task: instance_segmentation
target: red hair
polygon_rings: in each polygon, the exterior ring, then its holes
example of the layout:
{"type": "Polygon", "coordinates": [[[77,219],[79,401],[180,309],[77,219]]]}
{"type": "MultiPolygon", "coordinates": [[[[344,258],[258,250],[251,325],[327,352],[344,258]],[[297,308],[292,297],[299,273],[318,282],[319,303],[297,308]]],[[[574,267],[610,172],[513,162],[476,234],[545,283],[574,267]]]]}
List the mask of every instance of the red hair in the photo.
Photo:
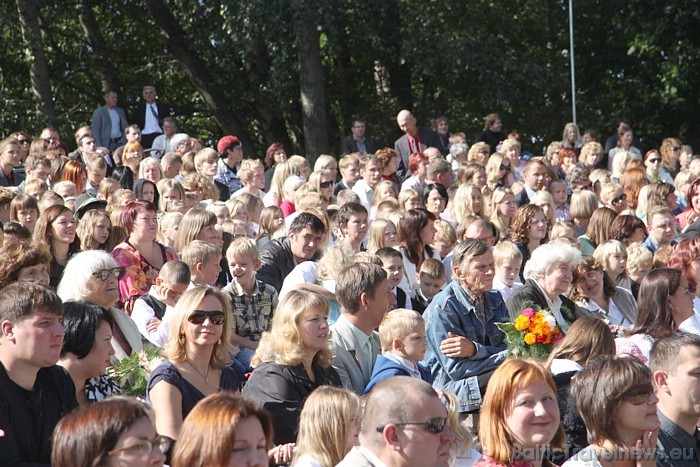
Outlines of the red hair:
{"type": "Polygon", "coordinates": [[[408,167],[411,173],[417,173],[420,164],[429,158],[422,153],[412,153],[409,159],[408,167]]]}
{"type": "Polygon", "coordinates": [[[128,237],[133,231],[137,216],[142,213],[149,212],[158,213],[155,205],[148,201],[140,200],[136,200],[128,203],[124,207],[121,216],[121,225],[128,237]]]}
{"type": "Polygon", "coordinates": [[[680,270],[681,274],[685,277],[691,289],[695,292],[698,284],[697,277],[693,277],[692,265],[700,255],[700,238],[684,239],[672,247],[672,250],[668,259],[667,268],[680,270]]]}
{"type": "Polygon", "coordinates": [[[79,161],[70,160],[65,163],[61,173],[61,181],[69,181],[74,183],[76,187],[76,193],[79,195],[83,193],[85,189],[85,181],[87,177],[86,169],[79,161]]]}

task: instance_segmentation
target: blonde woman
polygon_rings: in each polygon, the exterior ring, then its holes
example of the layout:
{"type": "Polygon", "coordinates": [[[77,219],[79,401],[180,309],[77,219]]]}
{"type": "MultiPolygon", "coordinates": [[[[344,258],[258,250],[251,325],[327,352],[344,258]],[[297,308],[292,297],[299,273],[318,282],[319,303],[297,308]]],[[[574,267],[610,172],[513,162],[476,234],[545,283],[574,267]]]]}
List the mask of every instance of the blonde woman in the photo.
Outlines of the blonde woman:
{"type": "Polygon", "coordinates": [[[523,165],[520,160],[521,148],[520,142],[515,138],[507,138],[503,143],[500,151],[510,162],[511,169],[510,170],[510,179],[511,183],[518,181],[523,181],[523,165]]]}
{"type": "Polygon", "coordinates": [[[626,151],[619,151],[614,157],[612,163],[612,180],[618,184],[622,178],[628,164],[632,158],[630,153],[626,151]]]}
{"type": "Polygon", "coordinates": [[[334,200],[333,192],[335,181],[335,174],[330,170],[321,169],[323,170],[315,171],[310,174],[308,183],[313,191],[320,193],[330,204],[334,200]]]}
{"type": "Polygon", "coordinates": [[[338,173],[338,162],[333,156],[329,155],[320,155],[317,159],[314,165],[314,171],[325,170],[331,170],[334,181],[337,177],[338,173]]]}
{"type": "Polygon", "coordinates": [[[148,383],[147,398],[152,404],[155,414],[156,427],[159,434],[176,439],[183,420],[200,400],[219,391],[239,391],[241,379],[234,369],[228,365],[230,349],[230,339],[232,314],[229,301],[221,292],[209,287],[197,287],[186,292],[178,301],[171,319],[168,323],[168,339],[161,354],[166,360],[151,373],[148,383]]]}
{"type": "Polygon", "coordinates": [[[494,190],[498,187],[510,187],[512,183],[510,174],[512,169],[510,161],[501,153],[493,153],[489,159],[486,166],[487,186],[493,190],[494,190]]]}
{"type": "Polygon", "coordinates": [[[570,148],[576,150],[580,150],[583,144],[579,129],[576,123],[571,122],[566,124],[563,131],[561,143],[563,147],[570,148]]]}
{"type": "Polygon", "coordinates": [[[276,164],[272,177],[269,190],[263,199],[264,205],[266,206],[280,206],[285,199],[285,193],[284,188],[285,182],[290,176],[297,175],[297,165],[289,160],[285,160],[276,164]]]}
{"type": "Polygon", "coordinates": [[[555,206],[554,201],[552,195],[548,191],[544,190],[540,190],[536,192],[534,197],[530,201],[531,204],[534,204],[542,208],[549,225],[549,231],[551,228],[556,221],[555,216],[555,206]]]}
{"type": "Polygon", "coordinates": [[[271,331],[264,333],[251,363],[254,369],[243,391],[243,396],[262,405],[272,416],[275,435],[275,444],[283,444],[295,441],[301,408],[308,396],[319,387],[325,385],[340,387],[341,383],[339,375],[332,366],[332,353],[328,345],[330,331],[327,321],[330,306],[324,296],[315,292],[300,290],[292,290],[280,301],[273,318],[271,331]]]}
{"type": "Polygon", "coordinates": [[[509,237],[512,224],[517,208],[514,195],[510,188],[504,187],[499,187],[493,192],[491,201],[492,213],[490,220],[498,229],[503,240],[509,237]]]}
{"type": "Polygon", "coordinates": [[[156,159],[152,157],[147,157],[140,162],[139,166],[138,175],[138,179],[145,179],[150,181],[156,184],[163,178],[163,171],[160,162],[156,159]]]}
{"type": "Polygon", "coordinates": [[[367,247],[367,251],[374,254],[378,250],[384,247],[395,247],[398,243],[398,235],[396,227],[391,221],[383,218],[377,218],[370,226],[370,238],[367,247]]]}
{"type": "Polygon", "coordinates": [[[352,392],[345,389],[325,386],[313,392],[308,398],[301,413],[295,458],[292,467],[332,467],[340,463],[353,446],[359,446],[359,438],[361,414],[361,406],[359,397],[352,392]]]}
{"type": "Polygon", "coordinates": [[[470,148],[467,157],[467,162],[475,162],[483,166],[486,166],[490,153],[490,148],[488,144],[484,142],[477,142],[470,148]]]}
{"type": "Polygon", "coordinates": [[[483,202],[482,194],[477,185],[467,183],[459,186],[454,196],[452,203],[450,203],[453,217],[457,224],[461,223],[469,216],[475,215],[481,217],[483,202]]]}

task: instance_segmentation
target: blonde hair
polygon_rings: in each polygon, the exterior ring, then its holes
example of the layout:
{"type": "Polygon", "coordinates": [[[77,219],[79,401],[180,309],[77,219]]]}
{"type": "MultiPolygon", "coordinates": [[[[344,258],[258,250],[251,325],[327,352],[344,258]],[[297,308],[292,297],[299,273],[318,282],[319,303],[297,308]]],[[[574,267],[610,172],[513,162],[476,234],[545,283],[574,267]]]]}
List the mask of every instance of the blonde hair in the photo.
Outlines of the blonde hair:
{"type": "Polygon", "coordinates": [[[441,241],[449,244],[453,246],[457,243],[457,237],[456,232],[454,228],[449,222],[439,219],[434,222],[434,227],[436,230],[435,237],[435,241],[441,241]]]}
{"type": "Polygon", "coordinates": [[[318,261],[317,279],[320,281],[327,280],[335,280],[340,272],[354,262],[354,252],[351,247],[343,242],[339,242],[329,247],[323,255],[318,261]]]}
{"type": "Polygon", "coordinates": [[[332,467],[341,462],[347,453],[346,447],[352,435],[352,426],[353,418],[361,416],[361,405],[359,397],[350,390],[328,386],[322,386],[312,392],[306,400],[299,419],[299,434],[297,440],[293,466],[298,465],[297,461],[304,455],[308,455],[312,457],[324,467],[332,467]]]}
{"type": "Polygon", "coordinates": [[[288,159],[275,165],[273,175],[271,180],[269,192],[273,194],[279,205],[284,199],[284,188],[285,182],[290,176],[297,175],[297,166],[288,159]]]}
{"type": "MultiPolygon", "coordinates": [[[[550,234],[550,241],[563,237],[566,237],[570,230],[573,236],[575,232],[573,225],[569,222],[564,221],[560,221],[553,224],[550,234]]],[[[580,245],[577,240],[575,244],[580,245]]]]}
{"type": "MultiPolygon", "coordinates": [[[[251,366],[255,368],[262,362],[274,362],[280,365],[289,366],[294,366],[301,363],[304,349],[300,326],[300,321],[303,315],[310,312],[319,312],[327,316],[329,312],[329,303],[321,294],[307,290],[291,290],[279,303],[274,314],[270,331],[264,332],[251,362],[251,366]]],[[[334,358],[328,346],[314,355],[314,362],[324,368],[330,367],[334,358]]]]}
{"type": "Polygon", "coordinates": [[[606,272],[609,268],[609,258],[615,254],[622,254],[627,259],[627,250],[622,242],[612,239],[610,239],[598,245],[594,251],[593,255],[592,255],[596,262],[602,266],[606,272]]]}
{"type": "Polygon", "coordinates": [[[627,247],[626,251],[627,253],[627,257],[626,270],[633,270],[643,265],[647,265],[651,267],[653,264],[653,255],[649,250],[640,243],[633,243],[627,247]]]}
{"type": "Polygon", "coordinates": [[[459,186],[450,205],[453,216],[458,225],[467,217],[471,215],[476,215],[481,216],[481,212],[483,211],[483,197],[477,185],[466,183],[459,186]],[[481,197],[481,208],[478,213],[473,211],[473,206],[476,196],[481,197]],[[475,196],[475,192],[479,195],[475,196]]]}
{"type": "Polygon", "coordinates": [[[214,347],[209,363],[211,369],[220,369],[228,365],[229,355],[232,349],[230,342],[233,315],[229,301],[224,294],[213,288],[204,286],[198,286],[184,293],[178,301],[174,309],[174,314],[170,326],[167,340],[161,353],[163,357],[174,362],[182,362],[187,360],[186,335],[183,328],[188,325],[187,321],[191,313],[209,296],[215,297],[220,303],[225,316],[221,337],[214,347]]]}
{"type": "Polygon", "coordinates": [[[81,250],[104,250],[110,253],[116,243],[109,214],[103,211],[95,210],[89,210],[79,221],[76,229],[76,233],[80,240],[81,250]],[[106,218],[109,222],[110,228],[109,226],[110,233],[104,244],[97,244],[93,236],[95,224],[99,218],[106,218]]]}
{"type": "Polygon", "coordinates": [[[547,220],[551,228],[552,222],[555,218],[555,206],[552,194],[545,190],[540,190],[535,193],[534,197],[530,201],[530,203],[542,207],[545,205],[548,205],[550,209],[550,219],[547,220]]]}
{"type": "MultiPolygon", "coordinates": [[[[176,223],[180,223],[183,217],[183,214],[176,212],[169,212],[164,214],[161,218],[159,222],[158,236],[158,240],[161,244],[167,242],[164,232],[168,230],[173,227],[176,223]]],[[[167,246],[172,246],[168,244],[167,246]]]]}
{"type": "Polygon", "coordinates": [[[607,183],[604,183],[601,188],[600,193],[600,197],[604,204],[611,204],[611,197],[618,189],[623,191],[622,186],[617,183],[611,182],[607,183]]]}
{"type": "Polygon", "coordinates": [[[211,212],[201,209],[190,209],[182,218],[174,244],[174,248],[177,252],[181,252],[185,247],[189,243],[196,239],[204,227],[209,226],[213,226],[217,224],[216,216],[211,212]]]}
{"type": "Polygon", "coordinates": [[[200,172],[201,167],[204,162],[218,162],[219,156],[217,152],[213,149],[209,148],[203,148],[196,153],[194,159],[194,164],[197,172],[200,172]]]}
{"type": "Polygon", "coordinates": [[[435,258],[427,258],[421,265],[419,270],[419,274],[423,275],[424,274],[431,278],[438,280],[444,280],[446,276],[446,269],[443,263],[439,260],[435,258]]]}
{"type": "Polygon", "coordinates": [[[404,211],[406,210],[405,206],[408,201],[412,201],[416,202],[421,203],[421,198],[417,191],[410,189],[405,189],[400,192],[398,198],[400,209],[404,211]]]}
{"type": "MultiPolygon", "coordinates": [[[[396,232],[396,226],[390,221],[384,218],[378,218],[370,224],[369,233],[369,241],[367,247],[367,251],[374,253],[381,248],[385,247],[384,240],[384,230],[387,225],[393,225],[396,232]]],[[[396,234],[398,240],[398,231],[396,234]]]]}
{"type": "Polygon", "coordinates": [[[309,167],[310,171],[310,167],[307,160],[303,157],[298,155],[293,155],[287,159],[291,163],[295,170],[295,172],[298,176],[300,173],[300,169],[305,166],[309,167]]]}
{"type": "Polygon", "coordinates": [[[338,168],[338,163],[334,157],[330,155],[325,154],[319,156],[316,160],[314,166],[314,171],[325,170],[334,170],[329,168],[332,163],[338,168]]]}
{"type": "Polygon", "coordinates": [[[572,219],[580,219],[589,220],[593,213],[598,207],[598,201],[594,193],[588,190],[581,190],[573,193],[571,198],[570,215],[572,219]]]}
{"type": "Polygon", "coordinates": [[[187,246],[181,251],[181,260],[189,266],[191,270],[195,269],[197,264],[201,263],[205,263],[216,256],[221,257],[221,250],[216,246],[204,241],[198,240],[194,240],[187,244],[187,246]]]}
{"type": "Polygon", "coordinates": [[[164,212],[167,211],[168,206],[166,201],[164,199],[164,194],[169,191],[175,189],[173,190],[177,191],[180,197],[180,201],[186,201],[186,195],[185,190],[180,182],[174,179],[162,179],[157,182],[156,186],[159,194],[159,209],[164,212]]]}
{"type": "Polygon", "coordinates": [[[614,155],[611,167],[612,171],[612,176],[618,179],[622,178],[627,165],[631,159],[631,154],[627,151],[619,151],[614,155]]]}
{"type": "Polygon", "coordinates": [[[390,180],[380,180],[374,188],[375,196],[373,202],[373,206],[377,206],[381,202],[387,199],[392,198],[397,198],[398,194],[395,187],[393,182],[390,180]],[[384,194],[381,188],[386,186],[391,187],[393,195],[388,195],[384,194]]]}
{"type": "Polygon", "coordinates": [[[139,163],[138,172],[138,178],[140,179],[145,178],[143,174],[144,169],[148,166],[151,166],[157,168],[160,174],[159,182],[163,176],[163,170],[161,165],[159,161],[152,157],[146,157],[139,163]]]}
{"type": "Polygon", "coordinates": [[[510,217],[507,222],[504,217],[500,214],[499,207],[500,203],[508,196],[515,198],[515,196],[510,188],[506,187],[497,187],[493,192],[491,198],[491,215],[490,220],[501,233],[502,238],[508,235],[515,216],[510,217]]]}
{"type": "Polygon", "coordinates": [[[235,238],[229,246],[226,252],[226,258],[229,263],[236,259],[240,258],[245,255],[249,255],[255,263],[259,262],[259,254],[255,241],[249,238],[240,237],[242,238],[235,238]]]}
{"type": "Polygon", "coordinates": [[[265,169],[261,161],[257,159],[244,159],[241,163],[239,168],[237,174],[240,180],[247,184],[249,183],[252,178],[256,168],[265,169]]]}
{"type": "MultiPolygon", "coordinates": [[[[492,190],[499,186],[510,187],[510,178],[507,172],[501,179],[499,170],[501,165],[506,158],[505,155],[499,152],[494,152],[489,158],[486,165],[487,184],[492,190]]],[[[511,166],[511,171],[514,169],[511,166]]]]}
{"type": "Polygon", "coordinates": [[[499,267],[505,263],[512,260],[519,260],[521,263],[523,259],[522,253],[516,245],[509,241],[505,240],[497,243],[493,249],[494,266],[499,267]]]}
{"type": "Polygon", "coordinates": [[[412,329],[420,323],[424,323],[423,317],[417,312],[413,310],[402,308],[398,308],[387,313],[384,317],[379,327],[379,334],[381,346],[383,352],[390,352],[393,348],[393,343],[395,339],[401,340],[408,336],[412,329]]]}

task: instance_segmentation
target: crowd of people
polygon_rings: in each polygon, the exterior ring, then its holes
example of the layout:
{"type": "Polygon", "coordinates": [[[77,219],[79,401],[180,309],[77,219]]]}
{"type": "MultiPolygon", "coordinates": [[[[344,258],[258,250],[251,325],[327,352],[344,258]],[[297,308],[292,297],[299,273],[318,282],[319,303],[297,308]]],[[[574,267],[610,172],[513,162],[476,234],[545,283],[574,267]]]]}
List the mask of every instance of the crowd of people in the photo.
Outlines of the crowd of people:
{"type": "Polygon", "coordinates": [[[656,149],[644,150],[626,121],[601,145],[597,132],[566,123],[561,138],[539,151],[527,152],[518,132],[504,133],[499,115],[490,114],[476,139],[450,130],[447,117],[436,118],[435,129],[420,127],[410,110],[398,112],[397,125],[404,135],[389,148],[370,138],[363,120],[354,120],[339,157],[320,155],[311,166],[304,156],[288,155],[282,143],[271,143],[264,157],[244,159],[241,143],[234,135],[222,136],[213,149],[177,129],[177,120],[147,85],[140,105],[128,120],[113,91],[105,93],[105,105],[94,112],[92,123],[75,131],[76,151],[69,154],[56,129],[47,128],[36,139],[19,130],[0,144],[0,465],[93,466],[97,465],[250,466],[268,465],[319,466],[698,466],[700,441],[700,159],[676,137],[665,138],[656,149]],[[536,311],[543,314],[554,341],[525,336],[525,344],[551,345],[547,359],[518,357],[503,326],[536,311]],[[112,365],[136,355],[148,376],[141,399],[126,396],[112,365]],[[158,349],[158,364],[146,361],[145,349],[158,349]]]}

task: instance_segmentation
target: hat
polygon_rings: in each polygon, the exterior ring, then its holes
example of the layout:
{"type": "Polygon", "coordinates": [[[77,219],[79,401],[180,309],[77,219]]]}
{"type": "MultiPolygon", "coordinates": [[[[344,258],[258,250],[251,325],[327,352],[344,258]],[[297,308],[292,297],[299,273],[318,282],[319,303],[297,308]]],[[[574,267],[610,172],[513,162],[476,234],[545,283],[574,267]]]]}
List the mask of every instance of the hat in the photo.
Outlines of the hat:
{"type": "Polygon", "coordinates": [[[76,207],[75,215],[76,219],[82,219],[86,212],[100,208],[105,209],[107,205],[107,201],[92,197],[88,197],[80,202],[76,207]]]}
{"type": "Polygon", "coordinates": [[[239,139],[234,136],[228,135],[221,138],[218,142],[217,147],[217,151],[222,155],[225,151],[225,150],[232,146],[237,146],[241,144],[239,139]]]}

